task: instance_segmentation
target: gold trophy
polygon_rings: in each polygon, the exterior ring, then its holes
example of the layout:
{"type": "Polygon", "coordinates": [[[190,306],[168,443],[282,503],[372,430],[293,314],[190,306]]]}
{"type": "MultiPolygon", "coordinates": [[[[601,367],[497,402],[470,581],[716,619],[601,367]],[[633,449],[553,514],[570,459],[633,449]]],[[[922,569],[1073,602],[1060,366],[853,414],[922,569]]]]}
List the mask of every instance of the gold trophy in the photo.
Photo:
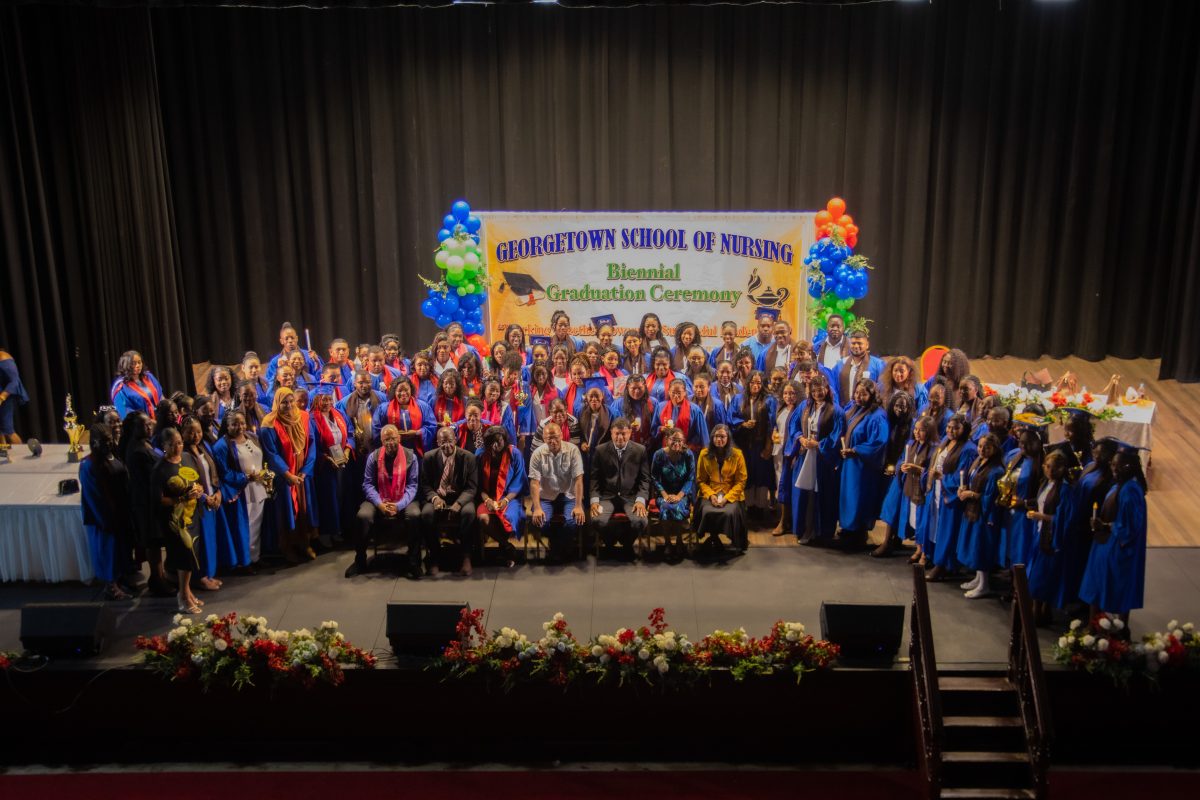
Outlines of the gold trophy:
{"type": "Polygon", "coordinates": [[[77,423],[77,417],[73,408],[71,394],[66,395],[66,409],[64,415],[64,430],[67,434],[69,443],[68,454],[68,463],[79,463],[81,459],[82,448],[80,444],[85,428],[77,423]]]}
{"type": "Polygon", "coordinates": [[[260,474],[261,483],[266,493],[267,498],[273,498],[275,495],[275,488],[274,484],[275,474],[264,462],[264,467],[260,474]]]}

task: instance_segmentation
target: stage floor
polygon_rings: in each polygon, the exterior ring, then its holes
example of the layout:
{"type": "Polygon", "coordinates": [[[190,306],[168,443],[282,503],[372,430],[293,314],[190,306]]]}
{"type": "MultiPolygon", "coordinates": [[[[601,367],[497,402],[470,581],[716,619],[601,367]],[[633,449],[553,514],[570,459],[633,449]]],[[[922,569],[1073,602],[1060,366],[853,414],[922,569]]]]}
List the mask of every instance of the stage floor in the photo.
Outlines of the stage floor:
{"type": "MultiPolygon", "coordinates": [[[[801,547],[754,547],[725,565],[685,562],[677,565],[649,562],[626,564],[588,559],[569,566],[521,565],[509,571],[498,567],[478,568],[469,580],[446,575],[417,582],[377,573],[346,580],[342,574],[354,556],[345,550],[328,553],[312,563],[248,577],[228,577],[219,593],[198,593],[207,603],[205,612],[265,615],[272,627],[296,629],[336,618],[348,638],[357,645],[386,653],[385,613],[387,601],[464,601],[487,610],[486,627],[512,626],[530,635],[540,634],[542,621],[561,610],[579,639],[641,624],[653,607],[662,606],[672,627],[696,639],[716,629],[745,628],[751,635],[762,635],[777,618],[803,622],[812,634],[819,634],[819,608],[822,600],[910,605],[912,576],[906,558],[872,559],[865,554],[801,547]]],[[[941,665],[992,665],[1007,661],[1009,608],[995,599],[965,600],[955,580],[929,586],[937,658],[941,665]]],[[[1146,608],[1133,614],[1134,634],[1164,627],[1169,619],[1200,622],[1200,548],[1151,549],[1148,554],[1146,608]]],[[[118,636],[96,665],[115,666],[135,662],[134,636],[167,632],[175,609],[172,599],[145,598],[111,605],[118,614],[118,636]]],[[[0,650],[19,650],[20,606],[26,602],[85,601],[99,598],[100,590],[76,584],[0,584],[0,650]]],[[[1044,656],[1068,622],[1057,619],[1054,627],[1041,630],[1044,656]]],[[[900,655],[907,657],[907,634],[900,655]]]]}

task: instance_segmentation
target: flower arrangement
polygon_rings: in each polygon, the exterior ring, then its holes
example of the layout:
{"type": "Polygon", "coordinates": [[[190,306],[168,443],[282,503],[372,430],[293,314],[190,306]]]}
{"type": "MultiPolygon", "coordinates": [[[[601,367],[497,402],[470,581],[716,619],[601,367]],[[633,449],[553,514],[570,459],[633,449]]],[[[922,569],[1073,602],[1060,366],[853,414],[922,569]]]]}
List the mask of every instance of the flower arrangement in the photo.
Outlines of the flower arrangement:
{"type": "Polygon", "coordinates": [[[712,632],[697,644],[668,626],[663,608],[653,609],[644,625],[597,635],[584,646],[577,642],[561,612],[543,624],[543,637],[536,641],[507,626],[488,636],[482,624],[483,609],[463,610],[456,637],[433,667],[447,671],[447,677],[464,677],[475,674],[498,677],[506,691],[521,683],[545,682],[564,687],[584,677],[596,683],[620,686],[645,684],[662,688],[679,688],[694,683],[713,671],[728,670],[738,683],[750,677],[794,674],[798,682],[805,672],[831,667],[838,654],[838,645],[809,636],[801,623],[778,621],[762,639],[749,637],[744,629],[712,632]]]}
{"type": "Polygon", "coordinates": [[[174,618],[175,627],[164,636],[138,637],[134,645],[143,653],[144,663],[157,673],[173,681],[198,680],[205,690],[215,686],[228,686],[240,691],[247,686],[297,684],[310,688],[321,682],[336,686],[344,681],[343,665],[371,668],[377,663],[373,655],[351,645],[339,631],[337,621],[323,621],[315,632],[304,629],[292,631],[269,629],[266,618],[229,613],[223,617],[211,614],[200,622],[176,614],[174,618]]]}
{"type": "Polygon", "coordinates": [[[1200,640],[1192,623],[1181,625],[1174,619],[1168,623],[1166,632],[1154,632],[1144,635],[1139,643],[1128,641],[1125,623],[1115,615],[1101,614],[1087,624],[1078,619],[1072,620],[1068,630],[1059,639],[1054,649],[1055,662],[1071,668],[1108,676],[1116,685],[1125,686],[1137,675],[1155,683],[1162,672],[1200,670],[1200,640]]]}
{"type": "Polygon", "coordinates": [[[1068,413],[1067,409],[1085,409],[1098,421],[1106,421],[1120,418],[1122,414],[1118,408],[1097,403],[1094,396],[1085,389],[1072,395],[1061,390],[1043,391],[1010,384],[993,393],[997,395],[1001,404],[1009,409],[1014,415],[1026,412],[1027,407],[1036,405],[1046,409],[1046,414],[1039,418],[1045,422],[1064,422],[1068,413]]]}

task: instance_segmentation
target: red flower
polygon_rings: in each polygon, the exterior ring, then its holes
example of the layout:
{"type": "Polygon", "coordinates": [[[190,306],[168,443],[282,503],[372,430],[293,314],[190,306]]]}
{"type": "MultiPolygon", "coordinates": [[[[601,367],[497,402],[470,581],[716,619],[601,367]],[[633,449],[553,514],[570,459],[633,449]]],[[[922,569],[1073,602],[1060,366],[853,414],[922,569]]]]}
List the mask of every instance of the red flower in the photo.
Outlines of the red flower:
{"type": "Polygon", "coordinates": [[[1084,392],[1082,396],[1082,400],[1084,404],[1090,405],[1094,400],[1092,393],[1084,392]]]}
{"type": "Polygon", "coordinates": [[[619,634],[618,641],[622,644],[628,644],[632,642],[636,636],[635,630],[625,630],[619,634]]]}
{"type": "Polygon", "coordinates": [[[1062,407],[1067,405],[1067,399],[1059,392],[1055,392],[1050,396],[1050,400],[1055,407],[1062,407]]]}

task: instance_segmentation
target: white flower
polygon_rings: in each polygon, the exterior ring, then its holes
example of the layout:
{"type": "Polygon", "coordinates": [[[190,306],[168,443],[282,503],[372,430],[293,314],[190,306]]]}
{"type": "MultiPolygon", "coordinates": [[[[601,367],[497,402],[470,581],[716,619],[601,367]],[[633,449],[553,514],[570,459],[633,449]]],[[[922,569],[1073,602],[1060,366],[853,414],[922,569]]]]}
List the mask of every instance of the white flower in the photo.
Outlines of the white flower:
{"type": "Polygon", "coordinates": [[[555,646],[558,652],[566,652],[567,646],[565,642],[559,641],[555,646]]]}
{"type": "Polygon", "coordinates": [[[213,646],[216,651],[221,652],[225,651],[227,649],[228,645],[224,639],[218,638],[213,642],[213,646]]]}
{"type": "Polygon", "coordinates": [[[600,664],[606,664],[610,661],[610,657],[606,652],[599,657],[600,664]]]}
{"type": "Polygon", "coordinates": [[[321,629],[334,630],[338,628],[338,622],[332,620],[321,622],[321,629]]]}
{"type": "Polygon", "coordinates": [[[1098,651],[1103,652],[1107,651],[1109,644],[1109,639],[1100,639],[1097,643],[1096,647],[1098,651]]]}
{"type": "Polygon", "coordinates": [[[1183,631],[1190,633],[1194,631],[1194,627],[1193,623],[1189,622],[1190,623],[1185,623],[1182,627],[1183,631]]]}
{"type": "Polygon", "coordinates": [[[657,669],[660,674],[665,674],[669,669],[669,664],[665,661],[658,664],[657,669]]]}
{"type": "Polygon", "coordinates": [[[1068,645],[1068,638],[1065,636],[1061,636],[1058,641],[1058,647],[1065,649],[1068,645]]]}
{"type": "Polygon", "coordinates": [[[1082,625],[1082,621],[1078,619],[1075,619],[1070,622],[1069,628],[1072,632],[1077,629],[1082,625]]]}
{"type": "Polygon", "coordinates": [[[794,631],[788,631],[785,636],[785,639],[789,642],[796,642],[799,638],[799,634],[794,631]]]}
{"type": "Polygon", "coordinates": [[[194,664],[200,665],[204,660],[204,656],[200,653],[192,653],[191,659],[194,664]]]}
{"type": "Polygon", "coordinates": [[[560,612],[556,612],[552,618],[555,622],[564,620],[564,615],[560,612]]]}
{"type": "Polygon", "coordinates": [[[552,623],[548,621],[542,623],[542,629],[547,631],[552,627],[552,623]]]}
{"type": "Polygon", "coordinates": [[[673,640],[666,640],[662,646],[664,650],[670,651],[674,651],[677,646],[676,642],[673,640]]]}
{"type": "Polygon", "coordinates": [[[218,621],[219,617],[214,614],[210,614],[206,616],[205,621],[207,623],[213,623],[218,621]]]}
{"type": "Polygon", "coordinates": [[[499,647],[503,648],[507,648],[511,646],[512,641],[509,637],[501,635],[497,638],[496,642],[499,647]]]}
{"type": "Polygon", "coordinates": [[[1084,647],[1091,647],[1096,641],[1095,637],[1089,634],[1084,636],[1081,641],[1084,647]]]}
{"type": "Polygon", "coordinates": [[[178,613],[173,616],[173,623],[177,625],[181,623],[183,618],[181,614],[178,613]]]}
{"type": "Polygon", "coordinates": [[[1112,621],[1113,626],[1117,631],[1124,629],[1125,624],[1122,620],[1118,618],[1114,618],[1112,621]]]}
{"type": "Polygon", "coordinates": [[[1112,627],[1112,623],[1108,617],[1101,617],[1099,620],[1099,626],[1105,630],[1110,630],[1112,627]]]}
{"type": "Polygon", "coordinates": [[[605,652],[604,648],[599,645],[594,645],[591,649],[591,654],[595,657],[599,657],[605,652]]]}
{"type": "Polygon", "coordinates": [[[644,648],[639,650],[637,655],[639,659],[644,661],[650,659],[650,652],[644,648]]]}
{"type": "Polygon", "coordinates": [[[1171,630],[1179,626],[1178,621],[1173,619],[1167,623],[1167,630],[1171,630]]]}
{"type": "Polygon", "coordinates": [[[193,621],[189,618],[183,618],[178,621],[181,626],[191,626],[193,621]]]}
{"type": "Polygon", "coordinates": [[[1165,651],[1160,651],[1157,657],[1159,662],[1163,664],[1167,663],[1169,659],[1169,654],[1165,651]]]}

